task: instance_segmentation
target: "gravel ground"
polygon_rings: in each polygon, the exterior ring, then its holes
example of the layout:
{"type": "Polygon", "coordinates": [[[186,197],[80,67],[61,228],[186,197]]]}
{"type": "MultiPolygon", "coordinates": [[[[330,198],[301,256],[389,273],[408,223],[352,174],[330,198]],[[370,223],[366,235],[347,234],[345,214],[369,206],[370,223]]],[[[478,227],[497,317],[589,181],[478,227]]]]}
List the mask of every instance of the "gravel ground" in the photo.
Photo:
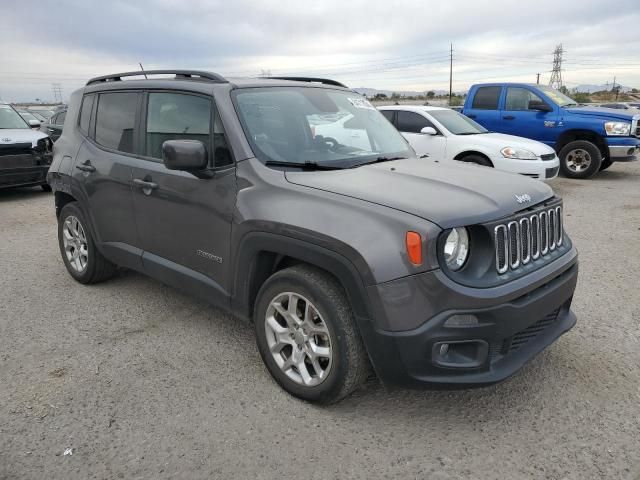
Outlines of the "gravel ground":
{"type": "Polygon", "coordinates": [[[581,274],[573,303],[579,324],[509,381],[489,388],[454,392],[387,391],[375,381],[341,403],[324,409],[298,401],[281,391],[264,370],[255,346],[251,326],[146,277],[128,271],[103,284],[87,287],[75,283],[65,270],[58,251],[51,195],[34,188],[0,192],[0,479],[173,478],[378,478],[463,479],[471,478],[640,479],[640,298],[637,292],[640,268],[640,164],[616,165],[589,181],[553,180],[552,185],[565,198],[566,226],[581,253],[581,274]]]}

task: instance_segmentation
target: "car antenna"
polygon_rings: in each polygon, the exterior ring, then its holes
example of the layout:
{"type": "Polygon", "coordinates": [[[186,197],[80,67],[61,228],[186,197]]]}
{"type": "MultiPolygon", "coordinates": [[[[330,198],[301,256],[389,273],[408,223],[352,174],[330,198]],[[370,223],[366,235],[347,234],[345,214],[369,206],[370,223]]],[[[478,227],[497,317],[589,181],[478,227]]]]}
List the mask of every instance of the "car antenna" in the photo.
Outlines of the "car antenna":
{"type": "Polygon", "coordinates": [[[144,69],[141,62],[139,62],[139,67],[140,65],[141,70],[143,73],[145,77],[145,79],[149,79],[148,78],[146,74],[145,72],[144,74],[144,69]]]}

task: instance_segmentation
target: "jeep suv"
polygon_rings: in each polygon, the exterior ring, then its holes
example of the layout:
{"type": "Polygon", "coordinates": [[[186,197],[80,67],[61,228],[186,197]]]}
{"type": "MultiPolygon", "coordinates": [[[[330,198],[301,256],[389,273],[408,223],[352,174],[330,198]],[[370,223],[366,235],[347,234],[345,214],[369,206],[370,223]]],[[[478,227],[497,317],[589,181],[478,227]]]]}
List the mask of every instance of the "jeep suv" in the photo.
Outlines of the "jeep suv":
{"type": "Polygon", "coordinates": [[[416,387],[449,388],[489,385],[507,378],[576,323],[570,308],[577,277],[577,253],[564,229],[562,201],[542,182],[474,165],[452,165],[418,157],[396,129],[367,100],[335,81],[310,78],[226,79],[214,73],[189,71],[155,71],[123,73],[93,79],[71,96],[64,132],[56,144],[48,181],[54,189],[60,251],[67,270],[78,281],[87,285],[107,279],[119,266],[137,270],[253,322],[259,351],[270,374],[285,390],[298,397],[323,404],[336,401],[353,391],[373,372],[385,383],[416,387]]]}

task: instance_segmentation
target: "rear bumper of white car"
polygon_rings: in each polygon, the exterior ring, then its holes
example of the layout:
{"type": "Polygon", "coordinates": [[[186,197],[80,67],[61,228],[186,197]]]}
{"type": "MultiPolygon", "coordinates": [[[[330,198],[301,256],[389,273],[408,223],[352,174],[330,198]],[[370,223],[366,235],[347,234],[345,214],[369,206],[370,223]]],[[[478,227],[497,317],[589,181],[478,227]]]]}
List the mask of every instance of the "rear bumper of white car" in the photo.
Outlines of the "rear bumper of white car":
{"type": "Polygon", "coordinates": [[[542,180],[549,180],[556,177],[559,171],[559,160],[557,156],[550,160],[524,160],[510,159],[502,157],[491,159],[495,168],[501,170],[524,175],[542,180]]]}

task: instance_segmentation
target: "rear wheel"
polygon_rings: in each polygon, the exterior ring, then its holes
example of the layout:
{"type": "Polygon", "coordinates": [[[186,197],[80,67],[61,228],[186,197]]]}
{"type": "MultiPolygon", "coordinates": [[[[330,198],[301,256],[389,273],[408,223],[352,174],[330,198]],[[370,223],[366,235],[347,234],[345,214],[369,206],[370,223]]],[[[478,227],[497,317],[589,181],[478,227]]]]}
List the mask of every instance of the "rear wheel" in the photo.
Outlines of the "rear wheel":
{"type": "Polygon", "coordinates": [[[564,175],[570,178],[583,179],[589,178],[599,171],[602,163],[602,156],[598,147],[589,141],[579,140],[568,143],[562,148],[559,154],[560,160],[560,166],[564,175]]]}
{"type": "Polygon", "coordinates": [[[85,284],[98,283],[112,276],[116,269],[115,265],[107,260],[97,249],[93,238],[82,213],[74,201],[63,206],[58,219],[58,237],[61,254],[66,267],[72,277],[79,282],[85,284]]]}
{"type": "Polygon", "coordinates": [[[290,394],[308,401],[326,404],[335,402],[347,396],[365,381],[370,369],[368,359],[345,294],[338,282],[325,272],[309,266],[295,266],[276,273],[265,282],[258,295],[254,312],[254,320],[257,343],[261,356],[269,372],[279,385],[290,394]]]}

